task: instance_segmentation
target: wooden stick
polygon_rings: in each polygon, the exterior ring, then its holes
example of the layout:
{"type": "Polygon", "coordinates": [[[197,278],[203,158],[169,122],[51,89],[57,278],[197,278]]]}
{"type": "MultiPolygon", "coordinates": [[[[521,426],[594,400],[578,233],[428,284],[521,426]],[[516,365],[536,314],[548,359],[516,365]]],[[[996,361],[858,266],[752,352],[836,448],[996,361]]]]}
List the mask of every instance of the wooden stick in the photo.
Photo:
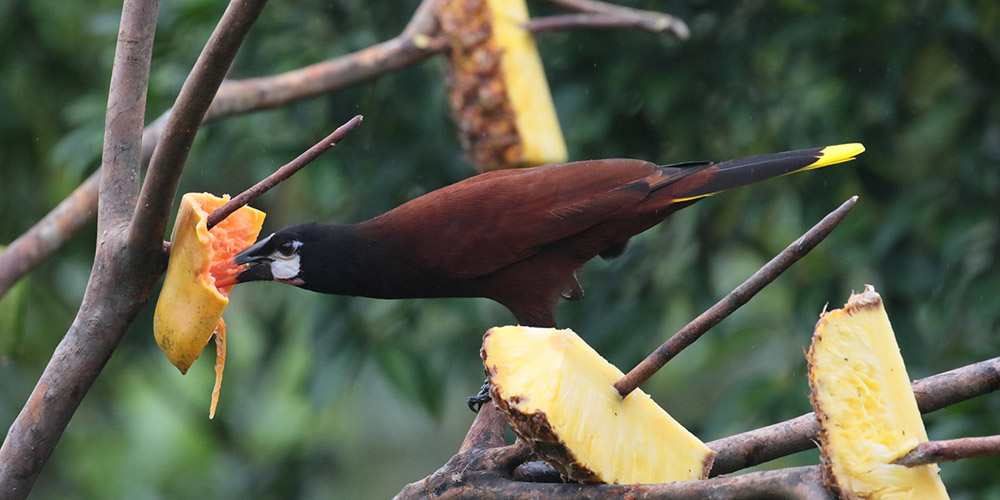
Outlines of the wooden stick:
{"type": "Polygon", "coordinates": [[[952,461],[968,458],[979,458],[1000,455],[1000,435],[980,437],[971,437],[947,440],[931,441],[921,443],[905,455],[892,463],[911,467],[933,463],[952,461]]]}
{"type": "Polygon", "coordinates": [[[334,132],[290,162],[281,167],[272,174],[218,208],[210,214],[206,221],[208,229],[212,228],[235,211],[251,202],[281,182],[287,179],[334,146],[356,128],[363,119],[362,115],[357,115],[349,121],[337,128],[334,132]]]}
{"type": "Polygon", "coordinates": [[[665,342],[620,380],[613,384],[623,398],[648,379],[682,350],[690,345],[706,332],[747,302],[756,294],[821,242],[840,223],[855,204],[859,197],[853,196],[823,219],[720,301],[692,321],[665,342]]]}

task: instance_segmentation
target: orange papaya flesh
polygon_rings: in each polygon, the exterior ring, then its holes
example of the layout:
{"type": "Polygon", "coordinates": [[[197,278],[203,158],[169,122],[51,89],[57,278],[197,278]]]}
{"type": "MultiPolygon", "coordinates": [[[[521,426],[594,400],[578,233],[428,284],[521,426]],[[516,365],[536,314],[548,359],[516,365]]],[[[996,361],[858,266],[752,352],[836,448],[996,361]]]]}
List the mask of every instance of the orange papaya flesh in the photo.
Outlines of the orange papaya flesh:
{"type": "Polygon", "coordinates": [[[226,358],[226,325],[224,319],[220,318],[215,330],[214,335],[216,346],[216,362],[214,368],[216,376],[211,399],[209,419],[214,419],[215,414],[220,392],[226,358]]]}
{"type": "MultiPolygon", "coordinates": [[[[210,230],[207,229],[207,216],[230,199],[227,195],[221,198],[207,193],[188,193],[183,196],[171,238],[171,254],[163,285],[154,314],[154,337],[168,359],[184,374],[199,356],[214,333],[218,331],[217,344],[224,353],[224,325],[221,321],[222,314],[229,301],[230,286],[217,287],[217,282],[224,280],[237,271],[230,266],[233,256],[254,243],[261,229],[265,213],[249,207],[242,207],[210,230]]],[[[217,366],[217,383],[221,381],[221,369],[217,366]]],[[[224,354],[219,359],[224,364],[224,354]]]]}

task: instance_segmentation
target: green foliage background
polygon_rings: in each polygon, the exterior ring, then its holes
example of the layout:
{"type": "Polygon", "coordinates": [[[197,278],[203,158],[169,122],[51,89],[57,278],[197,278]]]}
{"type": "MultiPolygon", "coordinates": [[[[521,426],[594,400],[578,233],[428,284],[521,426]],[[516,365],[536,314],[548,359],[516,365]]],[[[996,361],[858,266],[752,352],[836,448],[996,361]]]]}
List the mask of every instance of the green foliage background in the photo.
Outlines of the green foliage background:
{"type": "MultiPolygon", "coordinates": [[[[883,295],[912,377],[918,378],[995,356],[1000,352],[1000,2],[641,1],[621,3],[679,15],[693,28],[689,42],[637,32],[575,32],[544,35],[538,39],[572,159],[634,157],[659,162],[728,158],[860,140],[869,150],[857,161],[709,198],[639,237],[621,259],[588,264],[580,276],[588,297],[561,306],[559,319],[625,370],[845,199],[857,193],[861,200],[846,222],[814,252],[643,387],[705,441],[790,418],[809,410],[803,354],[818,313],[871,282],[883,295]]],[[[322,296],[274,284],[239,287],[226,314],[230,328],[229,363],[217,418],[206,419],[213,375],[210,359],[202,360],[184,378],[166,361],[151,338],[151,306],[142,314],[75,416],[31,498],[141,499],[232,498],[385,498],[436,469],[455,452],[472,418],[463,401],[482,381],[477,347],[486,328],[513,321],[503,307],[477,300],[388,301],[322,296]]],[[[357,112],[366,120],[347,141],[255,204],[268,213],[265,231],[304,220],[359,221],[470,174],[447,110],[440,57],[331,96],[210,124],[202,130],[181,183],[181,191],[238,192],[289,160],[357,112]]],[[[98,166],[119,2],[11,1],[0,3],[0,242],[11,242],[62,199],[98,166]]],[[[0,302],[0,424],[12,423],[81,301],[95,242],[93,224],[0,302]]],[[[269,75],[360,49],[398,34],[419,2],[271,2],[231,71],[234,78],[269,75]]],[[[167,109],[226,3],[202,0],[163,1],[153,61],[148,120],[167,109]]],[[[1000,433],[1000,399],[989,395],[925,417],[932,439],[1000,433]]],[[[954,499],[998,498],[997,458],[944,464],[942,473],[954,499]]],[[[817,463],[811,451],[776,462],[767,467],[817,463]]],[[[552,9],[533,1],[536,16],[552,9]]]]}

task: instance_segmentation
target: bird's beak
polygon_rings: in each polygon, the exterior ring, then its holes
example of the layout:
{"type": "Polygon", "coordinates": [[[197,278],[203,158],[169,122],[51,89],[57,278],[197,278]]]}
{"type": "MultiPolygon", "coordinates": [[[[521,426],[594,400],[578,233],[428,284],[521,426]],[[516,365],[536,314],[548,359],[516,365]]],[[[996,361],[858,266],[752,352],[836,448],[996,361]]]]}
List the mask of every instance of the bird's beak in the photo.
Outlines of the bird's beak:
{"type": "Polygon", "coordinates": [[[221,288],[251,281],[269,281],[273,280],[269,263],[273,260],[269,256],[260,254],[264,245],[270,237],[257,242],[229,260],[218,265],[213,268],[213,274],[225,276],[216,280],[215,286],[221,288]]]}

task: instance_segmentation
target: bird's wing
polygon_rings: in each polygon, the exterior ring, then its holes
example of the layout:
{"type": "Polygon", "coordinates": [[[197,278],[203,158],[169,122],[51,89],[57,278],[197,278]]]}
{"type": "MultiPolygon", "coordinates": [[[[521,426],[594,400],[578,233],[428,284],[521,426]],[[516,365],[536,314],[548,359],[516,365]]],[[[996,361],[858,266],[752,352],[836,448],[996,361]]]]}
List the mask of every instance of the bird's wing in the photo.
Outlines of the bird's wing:
{"type": "Polygon", "coordinates": [[[369,222],[383,225],[383,234],[392,234],[391,240],[414,254],[417,260],[452,277],[467,278],[488,274],[532,255],[541,247],[579,233],[605,220],[621,210],[645,199],[649,192],[649,176],[660,177],[655,164],[639,160],[618,159],[586,161],[528,169],[495,171],[470,178],[415,199],[369,222]]]}

